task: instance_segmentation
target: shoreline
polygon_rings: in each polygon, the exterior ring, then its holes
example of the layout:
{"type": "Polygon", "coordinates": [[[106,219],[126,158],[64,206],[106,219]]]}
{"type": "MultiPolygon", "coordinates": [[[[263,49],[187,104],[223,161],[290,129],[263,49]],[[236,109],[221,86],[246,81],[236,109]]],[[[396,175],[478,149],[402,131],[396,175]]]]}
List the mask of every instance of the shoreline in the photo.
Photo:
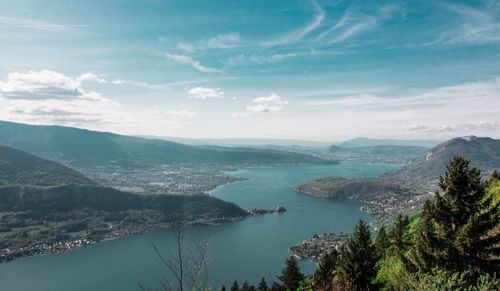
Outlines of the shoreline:
{"type": "MultiPolygon", "coordinates": [[[[114,230],[109,233],[94,237],[89,236],[52,242],[45,242],[28,246],[20,247],[13,250],[9,248],[0,250],[0,264],[8,263],[16,260],[22,258],[41,256],[56,254],[72,251],[83,247],[109,241],[115,240],[124,237],[138,235],[152,231],[171,228],[170,227],[168,222],[145,226],[136,225],[126,229],[114,230]]],[[[239,221],[247,217],[252,216],[249,211],[247,211],[248,215],[243,217],[227,218],[199,219],[184,223],[186,226],[197,225],[212,226],[239,221]]]]}

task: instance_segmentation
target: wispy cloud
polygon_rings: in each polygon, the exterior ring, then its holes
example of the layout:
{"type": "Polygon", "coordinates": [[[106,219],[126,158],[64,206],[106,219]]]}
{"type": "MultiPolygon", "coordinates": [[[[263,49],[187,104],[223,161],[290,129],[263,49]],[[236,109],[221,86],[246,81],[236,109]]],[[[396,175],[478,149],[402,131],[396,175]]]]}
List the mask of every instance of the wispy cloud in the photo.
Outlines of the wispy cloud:
{"type": "Polygon", "coordinates": [[[224,97],[224,92],[219,88],[218,88],[217,88],[195,87],[188,90],[188,95],[190,98],[201,99],[203,100],[208,99],[219,99],[224,97]]]}
{"type": "Polygon", "coordinates": [[[217,69],[204,66],[198,61],[190,57],[185,55],[166,53],[165,56],[168,60],[170,60],[179,64],[185,64],[190,66],[199,71],[206,73],[223,73],[223,71],[217,69]]]}
{"type": "Polygon", "coordinates": [[[253,54],[248,56],[243,54],[227,58],[227,65],[231,66],[242,65],[250,63],[261,64],[272,64],[277,63],[291,59],[305,57],[310,57],[333,56],[340,54],[335,51],[324,51],[312,49],[302,51],[298,51],[283,53],[279,53],[267,55],[261,55],[253,54]]]}
{"type": "Polygon", "coordinates": [[[177,48],[187,53],[192,53],[197,51],[201,51],[211,49],[226,49],[233,48],[237,47],[241,39],[241,35],[238,33],[233,32],[229,33],[219,34],[207,40],[203,40],[196,42],[192,44],[184,42],[177,42],[177,48]]]}
{"type": "Polygon", "coordinates": [[[20,28],[24,28],[40,30],[49,31],[60,31],[71,30],[84,27],[88,27],[91,25],[81,24],[58,24],[50,22],[41,21],[29,19],[19,18],[0,16],[0,26],[4,26],[20,28]]]}
{"type": "MultiPolygon", "coordinates": [[[[407,108],[428,107],[458,106],[462,107],[473,104],[477,99],[481,101],[481,107],[488,102],[500,106],[500,77],[489,81],[471,82],[450,86],[441,87],[424,91],[420,93],[406,96],[402,95],[395,97],[387,97],[379,95],[362,93],[355,95],[350,95],[329,99],[324,98],[320,99],[304,101],[300,105],[309,106],[336,106],[339,108],[353,108],[357,110],[390,110],[407,108]]],[[[397,94],[393,92],[392,95],[397,94]]]]}
{"type": "Polygon", "coordinates": [[[457,4],[443,4],[443,7],[449,11],[459,16],[460,18],[460,23],[453,28],[440,34],[439,36],[432,44],[438,45],[442,44],[446,45],[465,44],[479,44],[500,41],[500,22],[496,16],[495,8],[488,7],[478,8],[474,8],[457,4]]]}
{"type": "Polygon", "coordinates": [[[379,8],[376,15],[371,15],[353,12],[353,9],[348,9],[339,21],[335,23],[332,27],[320,33],[315,39],[315,41],[323,41],[327,43],[338,43],[354,37],[360,34],[378,27],[380,21],[390,18],[397,7],[390,5],[379,8]]]}
{"type": "Polygon", "coordinates": [[[485,131],[492,131],[500,129],[500,124],[495,121],[472,121],[474,122],[459,123],[451,125],[447,124],[442,125],[438,126],[433,126],[421,124],[411,123],[413,124],[405,124],[400,127],[400,129],[411,131],[436,132],[473,132],[478,130],[485,131]]]}
{"type": "Polygon", "coordinates": [[[314,0],[310,0],[315,13],[313,21],[285,35],[272,40],[261,42],[261,46],[272,46],[292,43],[297,42],[304,38],[307,35],[316,29],[321,25],[325,18],[325,10],[314,0]]]}

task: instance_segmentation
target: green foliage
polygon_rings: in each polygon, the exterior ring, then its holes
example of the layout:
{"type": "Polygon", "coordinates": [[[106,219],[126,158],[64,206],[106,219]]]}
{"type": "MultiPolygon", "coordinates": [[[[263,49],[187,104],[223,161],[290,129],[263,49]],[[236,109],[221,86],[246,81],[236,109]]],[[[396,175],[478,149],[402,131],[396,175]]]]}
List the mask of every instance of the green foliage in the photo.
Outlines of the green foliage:
{"type": "Polygon", "coordinates": [[[258,289],[260,291],[268,291],[269,288],[266,281],[264,277],[263,277],[259,283],[257,290],[258,289]]]}
{"type": "Polygon", "coordinates": [[[327,290],[331,287],[334,277],[336,273],[339,262],[339,253],[334,249],[329,253],[325,254],[321,259],[319,263],[318,269],[316,271],[314,275],[314,287],[321,290],[327,290]]]}
{"type": "Polygon", "coordinates": [[[381,286],[381,290],[406,290],[408,286],[406,284],[410,275],[407,269],[401,260],[396,256],[389,256],[379,261],[377,265],[378,271],[374,282],[377,286],[381,286]]]}
{"type": "Polygon", "coordinates": [[[285,266],[282,270],[281,275],[277,277],[281,282],[283,287],[288,290],[294,290],[298,289],[301,283],[305,278],[304,274],[301,271],[297,261],[294,257],[290,257],[285,261],[285,266]]]}
{"type": "Polygon", "coordinates": [[[377,254],[378,258],[385,258],[387,254],[389,246],[390,245],[389,238],[386,232],[385,228],[386,227],[382,225],[377,233],[377,235],[374,241],[374,245],[375,253],[377,254]]]}
{"type": "Polygon", "coordinates": [[[341,273],[346,277],[347,280],[351,281],[357,290],[364,290],[372,288],[371,280],[376,276],[376,265],[377,259],[376,255],[373,251],[373,247],[371,243],[370,231],[368,226],[364,221],[360,220],[354,229],[353,235],[348,241],[346,246],[342,253],[340,264],[341,273]]]}
{"type": "Polygon", "coordinates": [[[442,290],[473,291],[484,291],[497,290],[500,285],[500,280],[495,275],[485,274],[480,275],[479,278],[471,279],[471,275],[468,271],[462,272],[451,272],[440,269],[433,269],[432,273],[421,273],[419,272],[411,274],[407,279],[405,286],[407,290],[442,290]]]}
{"type": "Polygon", "coordinates": [[[470,271],[474,274],[485,272],[493,272],[498,270],[499,263],[498,259],[500,236],[498,232],[491,232],[497,227],[500,220],[500,207],[498,203],[493,204],[491,196],[487,195],[484,185],[481,181],[481,174],[479,169],[475,168],[469,169],[469,161],[459,157],[455,157],[447,168],[445,176],[440,179],[440,185],[443,195],[436,194],[436,198],[433,205],[428,204],[423,217],[423,225],[421,229],[419,242],[426,245],[427,249],[420,258],[428,257],[423,267],[419,265],[421,270],[427,270],[431,267],[437,267],[454,272],[470,271]]]}

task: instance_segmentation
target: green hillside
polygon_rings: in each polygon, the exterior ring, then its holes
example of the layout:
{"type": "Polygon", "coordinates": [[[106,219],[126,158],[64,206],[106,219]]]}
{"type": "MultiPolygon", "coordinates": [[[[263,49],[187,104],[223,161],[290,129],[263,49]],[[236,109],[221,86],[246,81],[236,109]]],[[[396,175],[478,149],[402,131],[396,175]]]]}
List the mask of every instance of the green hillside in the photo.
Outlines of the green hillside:
{"type": "Polygon", "coordinates": [[[425,155],[411,163],[395,174],[399,176],[403,175],[411,177],[431,178],[438,178],[442,173],[446,171],[446,167],[451,159],[455,156],[461,156],[471,161],[471,165],[479,168],[486,174],[495,169],[500,168],[500,140],[487,137],[481,137],[470,136],[455,138],[438,145],[432,149],[425,155]]]}
{"type": "Polygon", "coordinates": [[[65,184],[94,184],[91,180],[78,172],[55,162],[40,158],[16,149],[6,146],[0,145],[0,186],[5,185],[22,185],[51,186],[65,184]]]}
{"type": "Polygon", "coordinates": [[[179,163],[198,164],[203,163],[237,165],[275,164],[280,163],[331,163],[332,161],[322,159],[311,155],[266,149],[207,146],[192,146],[169,141],[141,138],[60,126],[38,126],[0,121],[0,143],[27,151],[27,152],[47,158],[66,162],[76,166],[90,166],[109,165],[132,166],[147,166],[157,164],[174,164],[179,163]]]}

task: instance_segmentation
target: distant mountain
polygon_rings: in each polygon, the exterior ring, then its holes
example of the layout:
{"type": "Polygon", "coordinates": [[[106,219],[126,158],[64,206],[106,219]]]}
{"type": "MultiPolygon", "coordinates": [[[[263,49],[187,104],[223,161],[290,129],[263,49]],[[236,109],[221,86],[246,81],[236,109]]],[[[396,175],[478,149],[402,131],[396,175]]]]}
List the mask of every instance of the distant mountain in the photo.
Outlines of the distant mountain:
{"type": "MultiPolygon", "coordinates": [[[[296,185],[293,189],[307,194],[324,198],[347,199],[368,202],[369,211],[377,217],[385,219],[398,212],[420,209],[426,199],[432,199],[432,192],[438,189],[438,177],[446,173],[446,167],[454,156],[461,156],[471,161],[471,167],[477,167],[482,171],[483,175],[487,175],[495,169],[500,169],[500,140],[484,137],[469,136],[452,139],[436,146],[420,157],[412,161],[401,169],[396,171],[387,173],[377,178],[368,179],[360,178],[325,177],[296,185]]],[[[400,148],[393,148],[393,150],[403,150],[400,148]]],[[[340,150],[336,146],[333,150],[340,150]]],[[[366,150],[360,146],[359,150],[366,150]]]]}
{"type": "Polygon", "coordinates": [[[46,186],[52,186],[66,184],[79,184],[90,185],[94,184],[91,180],[78,172],[55,162],[40,158],[16,149],[6,146],[0,145],[0,186],[7,185],[23,185],[46,186]]]}
{"type": "Polygon", "coordinates": [[[385,146],[389,145],[398,146],[417,146],[422,147],[431,148],[441,143],[443,141],[431,140],[414,140],[392,139],[375,139],[359,137],[353,139],[342,142],[338,146],[346,148],[370,147],[373,146],[385,146]]]}
{"type": "Polygon", "coordinates": [[[286,163],[317,163],[332,162],[311,155],[273,150],[250,148],[233,148],[213,146],[194,146],[168,141],[127,136],[104,132],[99,132],[60,126],[39,126],[0,121],[0,143],[21,149],[30,153],[54,160],[63,161],[76,166],[122,165],[129,166],[144,166],[160,164],[193,163],[191,164],[212,163],[235,165],[248,165],[286,163]]]}
{"type": "Polygon", "coordinates": [[[191,217],[200,216],[206,216],[215,217],[219,216],[232,217],[243,216],[247,213],[236,205],[209,196],[199,195],[186,196],[178,195],[141,195],[120,191],[112,188],[99,186],[78,172],[52,161],[37,157],[22,151],[5,146],[0,146],[0,211],[26,210],[39,211],[68,211],[83,208],[90,208],[95,210],[112,211],[139,210],[146,209],[159,210],[169,215],[180,214],[191,217]]]}
{"type": "Polygon", "coordinates": [[[425,155],[428,149],[426,147],[414,146],[385,145],[358,147],[343,147],[334,145],[329,148],[329,152],[335,159],[342,160],[349,160],[379,162],[387,162],[406,163],[418,157],[425,155]]]}
{"type": "Polygon", "coordinates": [[[397,176],[402,176],[426,178],[436,178],[444,173],[449,162],[454,156],[461,156],[471,161],[471,165],[479,168],[484,172],[488,172],[494,169],[500,169],[500,140],[487,137],[482,137],[468,136],[466,137],[460,137],[452,139],[441,144],[428,151],[426,155],[414,161],[399,171],[393,174],[397,176]]]}
{"type": "Polygon", "coordinates": [[[157,139],[173,141],[190,145],[213,145],[231,147],[246,147],[265,146],[296,147],[319,148],[323,148],[328,147],[329,143],[326,142],[303,140],[275,139],[255,138],[202,138],[198,139],[194,138],[170,137],[148,136],[140,136],[142,137],[152,139],[157,139]]]}

